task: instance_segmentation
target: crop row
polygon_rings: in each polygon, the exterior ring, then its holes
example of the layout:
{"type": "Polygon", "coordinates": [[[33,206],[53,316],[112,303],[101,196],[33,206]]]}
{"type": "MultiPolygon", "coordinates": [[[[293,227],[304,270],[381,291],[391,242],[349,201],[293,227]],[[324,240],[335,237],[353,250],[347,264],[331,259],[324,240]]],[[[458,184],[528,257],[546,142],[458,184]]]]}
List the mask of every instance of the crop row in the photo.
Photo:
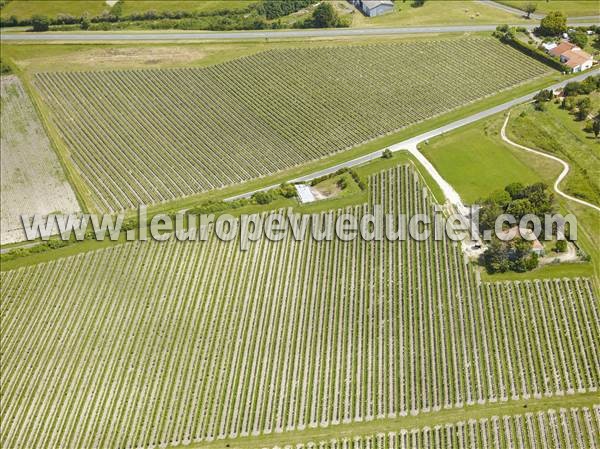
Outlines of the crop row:
{"type": "Polygon", "coordinates": [[[495,449],[550,449],[561,448],[570,449],[597,448],[600,443],[600,405],[594,405],[592,409],[586,407],[543,411],[518,415],[475,419],[431,427],[404,429],[397,432],[356,437],[352,439],[347,438],[278,447],[273,449],[470,449],[474,448],[495,449]]]}
{"type": "Polygon", "coordinates": [[[170,200],[268,175],[348,148],[365,141],[437,115],[546,73],[547,67],[494,39],[470,38],[411,43],[273,50],[204,68],[184,69],[46,73],[36,75],[35,83],[49,107],[74,163],[87,184],[96,209],[110,211],[135,208],[139,203],[152,204],[170,200]]]}
{"type": "MultiPolygon", "coordinates": [[[[600,377],[596,343],[600,338],[599,308],[588,280],[577,279],[477,285],[459,249],[451,240],[389,241],[291,239],[291,233],[281,242],[258,240],[244,253],[235,244],[212,239],[207,242],[135,242],[2,274],[2,341],[3,367],[0,435],[3,447],[74,447],[130,448],[185,443],[386,418],[488,402],[596,391],[600,377]]],[[[370,203],[349,210],[357,216],[380,202],[387,210],[405,214],[433,214],[433,206],[415,171],[407,167],[399,167],[370,178],[370,203]]],[[[330,211],[314,218],[323,221],[345,211],[330,211]]]]}

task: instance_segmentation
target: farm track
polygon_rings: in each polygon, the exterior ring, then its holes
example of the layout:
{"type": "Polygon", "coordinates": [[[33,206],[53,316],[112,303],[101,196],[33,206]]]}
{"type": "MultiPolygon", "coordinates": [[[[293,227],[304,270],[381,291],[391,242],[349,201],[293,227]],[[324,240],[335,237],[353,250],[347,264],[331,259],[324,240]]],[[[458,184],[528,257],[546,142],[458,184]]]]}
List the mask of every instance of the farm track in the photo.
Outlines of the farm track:
{"type": "Polygon", "coordinates": [[[553,187],[554,191],[561,196],[569,200],[593,209],[600,212],[600,207],[594,204],[567,194],[559,188],[560,184],[568,174],[570,170],[569,164],[556,156],[549,154],[545,152],[527,147],[517,143],[509,139],[506,134],[506,129],[508,125],[510,117],[510,112],[506,117],[501,130],[501,136],[502,140],[510,145],[520,149],[552,160],[562,165],[563,169],[562,171],[555,181],[553,187]]]}
{"type": "MultiPolygon", "coordinates": [[[[200,442],[420,414],[472,405],[597,391],[600,380],[600,357],[595,346],[600,339],[600,310],[589,279],[573,279],[477,284],[457,245],[449,240],[404,241],[294,241],[289,238],[278,243],[261,239],[243,253],[234,242],[135,242],[0,274],[3,364],[0,441],[3,448],[145,448],[200,442]]],[[[356,215],[378,203],[390,212],[433,215],[433,204],[416,172],[407,165],[372,176],[369,181],[369,203],[347,210],[356,215]]],[[[563,415],[548,413],[538,432],[554,433],[563,415]]],[[[332,211],[315,216],[315,220],[325,221],[345,211],[332,211]]],[[[485,424],[486,430],[507,425],[503,417],[485,424]]],[[[452,432],[467,432],[469,423],[452,432]]]]}
{"type": "Polygon", "coordinates": [[[70,152],[72,161],[89,188],[95,210],[111,212],[134,209],[138,204],[157,204],[266,176],[321,158],[438,115],[547,73],[548,67],[490,38],[466,38],[454,41],[437,40],[413,43],[273,50],[200,69],[146,70],[37,74],[34,83],[52,112],[52,118],[70,152]]]}

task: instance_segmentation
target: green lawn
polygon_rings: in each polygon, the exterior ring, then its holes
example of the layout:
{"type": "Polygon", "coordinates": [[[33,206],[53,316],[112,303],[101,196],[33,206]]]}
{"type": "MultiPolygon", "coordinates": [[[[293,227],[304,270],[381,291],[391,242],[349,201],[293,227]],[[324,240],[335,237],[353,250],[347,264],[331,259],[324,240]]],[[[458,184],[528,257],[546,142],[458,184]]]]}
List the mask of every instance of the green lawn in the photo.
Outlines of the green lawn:
{"type": "Polygon", "coordinates": [[[504,116],[497,116],[483,123],[479,122],[437,138],[421,146],[422,152],[432,163],[435,167],[458,192],[466,203],[471,203],[487,195],[495,190],[502,189],[508,184],[514,182],[532,183],[540,181],[540,177],[520,159],[520,155],[508,148],[498,137],[504,116]]]}
{"type": "Polygon", "coordinates": [[[600,6],[596,0],[544,0],[534,1],[512,0],[500,0],[499,2],[519,9],[524,10],[527,4],[532,3],[537,5],[536,13],[544,14],[553,11],[558,10],[571,17],[596,15],[600,15],[600,6]]]}
{"type": "Polygon", "coordinates": [[[140,13],[152,10],[160,12],[173,11],[183,11],[208,13],[221,10],[241,10],[246,8],[250,5],[256,3],[255,1],[235,0],[188,0],[184,1],[174,0],[124,0],[122,4],[122,14],[127,15],[133,13],[140,13]]]}
{"type": "Polygon", "coordinates": [[[80,16],[87,13],[91,16],[100,15],[103,11],[107,11],[111,8],[102,0],[63,0],[59,1],[55,0],[11,0],[1,11],[2,18],[7,18],[14,16],[21,20],[30,18],[33,14],[39,14],[54,18],[60,14],[66,14],[74,16],[80,16]]]}

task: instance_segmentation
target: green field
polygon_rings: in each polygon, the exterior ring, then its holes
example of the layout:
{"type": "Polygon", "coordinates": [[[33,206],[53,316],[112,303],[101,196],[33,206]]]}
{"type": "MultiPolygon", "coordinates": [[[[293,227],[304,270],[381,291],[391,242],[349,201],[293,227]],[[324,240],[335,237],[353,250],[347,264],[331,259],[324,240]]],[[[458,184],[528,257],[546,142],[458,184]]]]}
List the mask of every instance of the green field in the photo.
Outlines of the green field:
{"type": "MultiPolygon", "coordinates": [[[[564,191],[576,197],[584,199],[595,204],[600,204],[600,139],[594,138],[593,134],[584,130],[589,123],[585,121],[577,121],[574,115],[560,108],[558,104],[550,103],[547,111],[541,112],[535,111],[532,105],[521,106],[514,111],[507,133],[512,140],[529,147],[542,150],[555,155],[569,163],[571,170],[562,185],[564,191]]],[[[596,93],[592,95],[595,112],[600,106],[600,94],[596,93]]]]}
{"type": "Polygon", "coordinates": [[[428,144],[422,144],[420,148],[423,154],[431,161],[434,166],[459,193],[464,201],[469,204],[486,197],[495,190],[502,190],[507,185],[513,182],[532,183],[540,181],[540,176],[524,163],[517,151],[511,151],[509,146],[503,144],[499,137],[503,116],[498,116],[483,123],[478,122],[446,135],[433,139],[428,144]]]}
{"type": "Polygon", "coordinates": [[[596,0],[541,0],[537,1],[513,0],[499,0],[499,2],[525,11],[525,6],[533,2],[537,7],[536,13],[546,14],[551,11],[560,11],[569,17],[588,16],[596,16],[600,15],[600,6],[596,0]]]}
{"type": "Polygon", "coordinates": [[[177,0],[123,0],[122,5],[122,15],[128,15],[134,13],[141,13],[149,11],[165,12],[180,11],[204,13],[209,13],[217,11],[230,10],[236,11],[245,9],[249,6],[257,3],[257,1],[237,0],[187,0],[183,1],[177,0]]]}
{"type": "Polygon", "coordinates": [[[547,67],[492,39],[484,38],[467,38],[455,40],[418,41],[410,43],[272,50],[201,69],[51,73],[36,74],[34,83],[52,113],[52,121],[60,131],[73,162],[87,185],[92,209],[112,211],[134,208],[139,203],[156,204],[266,176],[352,147],[358,144],[427,119],[551,72],[547,67]]]}
{"type": "MultiPolygon", "coordinates": [[[[289,236],[279,243],[261,239],[246,252],[240,251],[237,242],[134,242],[1,274],[2,340],[3,367],[0,439],[3,447],[52,448],[104,447],[149,447],[195,443],[234,448],[238,441],[266,443],[270,434],[296,442],[318,428],[326,440],[360,429],[385,429],[392,423],[399,433],[404,417],[418,427],[435,423],[439,412],[460,439],[460,426],[445,413],[455,409],[463,416],[485,417],[484,404],[504,415],[523,414],[523,406],[531,403],[539,412],[559,401],[566,407],[588,407],[575,420],[585,420],[600,380],[595,343],[600,337],[598,304],[587,279],[535,281],[478,285],[458,246],[450,241],[339,241],[292,240],[289,236]]],[[[433,214],[433,204],[415,170],[403,166],[370,177],[369,205],[382,204],[387,212],[433,214]]],[[[589,434],[583,427],[557,436],[560,441],[589,434]]],[[[540,424],[545,433],[557,427],[551,418],[540,424]]],[[[353,206],[347,212],[358,215],[363,206],[353,206]]]]}
{"type": "Polygon", "coordinates": [[[34,14],[45,15],[54,19],[61,14],[65,15],[80,16],[87,14],[91,16],[100,15],[105,11],[109,11],[110,7],[102,0],[79,0],[75,1],[71,0],[11,0],[1,11],[2,18],[8,18],[14,15],[18,20],[30,19],[34,14]]]}
{"type": "Polygon", "coordinates": [[[351,14],[353,27],[390,26],[416,26],[439,25],[456,25],[499,24],[504,23],[517,24],[526,20],[511,13],[494,8],[487,5],[470,1],[434,1],[425,1],[422,7],[413,7],[411,1],[396,1],[394,11],[378,17],[368,18],[356,10],[351,14]]]}

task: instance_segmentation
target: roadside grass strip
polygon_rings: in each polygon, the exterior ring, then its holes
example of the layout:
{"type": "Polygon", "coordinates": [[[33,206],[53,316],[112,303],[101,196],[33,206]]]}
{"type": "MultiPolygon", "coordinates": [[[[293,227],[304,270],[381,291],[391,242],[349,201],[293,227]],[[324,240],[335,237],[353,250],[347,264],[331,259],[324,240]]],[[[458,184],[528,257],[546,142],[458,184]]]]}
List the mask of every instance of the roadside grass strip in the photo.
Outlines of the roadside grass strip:
{"type": "MultiPolygon", "coordinates": [[[[600,380],[600,356],[595,345],[600,341],[600,309],[589,279],[576,278],[478,284],[458,245],[448,239],[419,241],[294,240],[289,236],[278,243],[263,238],[241,252],[237,244],[211,238],[206,242],[133,242],[1,273],[2,355],[0,446],[14,448],[147,448],[255,437],[320,428],[425,416],[489,404],[518,404],[524,399],[566,398],[597,391],[600,380]]],[[[337,442],[335,447],[380,447],[380,440],[390,447],[544,447],[564,447],[563,442],[586,441],[598,434],[598,411],[584,408],[458,423],[361,440],[337,442]]],[[[434,214],[434,205],[417,172],[407,164],[369,177],[369,203],[315,215],[320,220],[346,212],[358,215],[380,203],[386,212],[434,214]]]]}

